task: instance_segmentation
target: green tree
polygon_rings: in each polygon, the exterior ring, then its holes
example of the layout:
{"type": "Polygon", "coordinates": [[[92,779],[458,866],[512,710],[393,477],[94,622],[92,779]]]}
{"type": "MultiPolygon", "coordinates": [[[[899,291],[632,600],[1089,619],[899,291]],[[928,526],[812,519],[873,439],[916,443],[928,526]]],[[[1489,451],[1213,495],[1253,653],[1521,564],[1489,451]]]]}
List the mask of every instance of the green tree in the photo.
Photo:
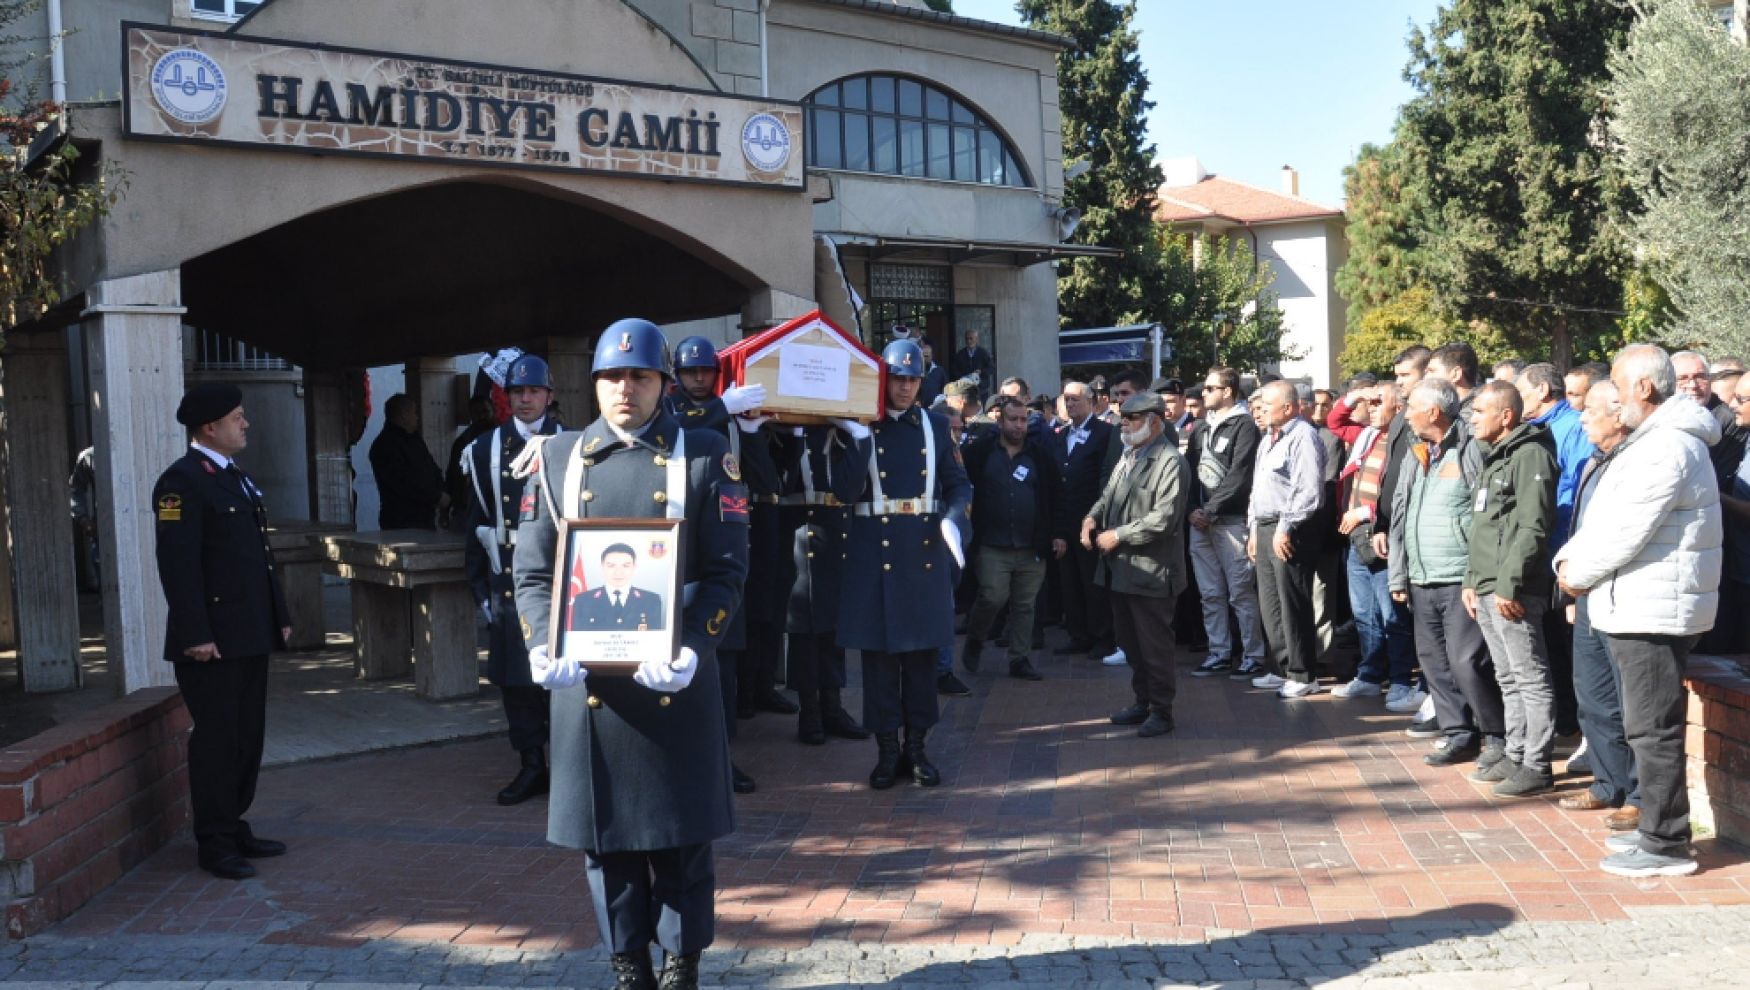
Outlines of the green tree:
{"type": "MultiPolygon", "coordinates": [[[[1383,146],[1363,145],[1356,161],[1344,170],[1345,211],[1347,219],[1348,257],[1335,276],[1336,288],[1348,303],[1348,324],[1357,327],[1371,310],[1389,304],[1417,285],[1422,277],[1417,222],[1418,213],[1425,208],[1424,188],[1416,160],[1406,151],[1404,142],[1394,141],[1383,146]]],[[[1416,304],[1431,305],[1431,297],[1416,304]]]]}
{"type": "Polygon", "coordinates": [[[1733,42],[1701,4],[1653,0],[1648,15],[1632,28],[1627,46],[1612,58],[1608,95],[1612,108],[1609,130],[1627,180],[1639,197],[1641,208],[1627,219],[1637,253],[1648,261],[1651,276],[1667,293],[1675,314],[1660,313],[1656,297],[1651,318],[1644,315],[1647,286],[1641,285],[1625,306],[1635,317],[1623,328],[1632,338],[1701,343],[1712,351],[1750,355],[1750,278],[1750,101],[1750,51],[1733,42]],[[1674,325],[1662,325],[1661,315],[1675,315],[1674,325]]]}
{"type": "Polygon", "coordinates": [[[1164,305],[1156,318],[1174,332],[1175,363],[1182,378],[1199,380],[1216,362],[1254,373],[1283,359],[1303,356],[1298,353],[1283,353],[1284,318],[1272,285],[1275,276],[1269,266],[1257,264],[1249,246],[1239,238],[1212,238],[1207,235],[1191,236],[1161,225],[1157,229],[1157,248],[1164,285],[1164,305]]]}
{"type": "Polygon", "coordinates": [[[1339,355],[1340,367],[1347,376],[1369,371],[1378,374],[1390,373],[1394,358],[1407,347],[1418,343],[1433,346],[1465,336],[1465,326],[1440,308],[1431,291],[1425,286],[1413,286],[1390,298],[1382,298],[1349,324],[1343,352],[1339,355]]]}
{"type": "Polygon", "coordinates": [[[952,6],[952,0],[924,0],[925,4],[933,11],[941,13],[953,13],[952,6]]]}
{"type": "Polygon", "coordinates": [[[1131,27],[1136,9],[1136,0],[1019,0],[1018,9],[1028,25],[1070,37],[1073,46],[1057,55],[1064,163],[1087,163],[1087,173],[1066,183],[1064,205],[1082,210],[1075,242],[1123,249],[1118,258],[1077,258],[1059,267],[1059,312],[1064,328],[1105,326],[1159,319],[1163,280],[1157,256],[1153,214],[1163,175],[1155,160],[1155,147],[1146,139],[1146,114],[1154,104],[1147,99],[1148,83],[1138,52],[1138,35],[1131,27]]]}
{"type": "Polygon", "coordinates": [[[1419,92],[1402,110],[1399,134],[1426,177],[1427,205],[1414,230],[1427,280],[1441,304],[1469,322],[1484,321],[1505,331],[1513,344],[1527,356],[1548,354],[1560,367],[1568,365],[1576,340],[1610,332],[1620,309],[1625,252],[1621,235],[1610,223],[1611,208],[1624,195],[1601,147],[1603,98],[1609,54],[1623,44],[1634,14],[1613,0],[1450,0],[1427,31],[1412,31],[1407,77],[1419,92]]]}
{"type": "MultiPolygon", "coordinates": [[[[0,163],[0,342],[5,332],[40,317],[61,298],[53,266],[54,255],[76,232],[101,217],[115,198],[103,181],[73,182],[73,171],[79,154],[70,142],[48,143],[46,134],[60,119],[61,107],[39,98],[30,86],[19,87],[10,76],[37,59],[32,55],[0,63],[0,137],[7,151],[0,163]],[[50,145],[32,159],[32,146],[40,141],[50,145]]],[[[40,5],[39,0],[0,0],[0,51],[24,51],[45,41],[17,34],[14,25],[40,5]]]]}

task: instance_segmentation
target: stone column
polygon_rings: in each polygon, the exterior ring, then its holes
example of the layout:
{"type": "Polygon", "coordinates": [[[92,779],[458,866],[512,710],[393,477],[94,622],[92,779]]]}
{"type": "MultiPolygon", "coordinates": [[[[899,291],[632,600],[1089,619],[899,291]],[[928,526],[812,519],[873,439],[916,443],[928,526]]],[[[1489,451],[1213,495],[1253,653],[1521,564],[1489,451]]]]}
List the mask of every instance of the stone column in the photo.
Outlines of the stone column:
{"type": "Polygon", "coordinates": [[[560,420],[570,429],[582,429],[595,418],[594,393],[591,383],[590,370],[593,360],[594,338],[556,336],[545,339],[543,348],[535,353],[543,353],[549,364],[554,386],[553,400],[560,405],[560,420]]]}
{"type": "Polygon", "coordinates": [[[5,456],[7,460],[6,494],[12,535],[13,592],[20,668],[24,689],[31,694],[70,690],[82,684],[73,534],[69,511],[70,440],[68,430],[67,366],[64,336],[58,332],[11,334],[0,362],[7,415],[5,456]]]}
{"type": "MultiPolygon", "coordinates": [[[[817,308],[814,301],[772,288],[761,288],[752,292],[742,310],[741,326],[743,337],[762,331],[807,314],[817,308]]],[[[854,327],[841,325],[845,330],[854,332],[854,327]]]]}
{"type": "Polygon", "coordinates": [[[420,433],[440,468],[445,467],[450,447],[456,434],[458,423],[456,361],[451,357],[421,358],[407,362],[405,369],[406,392],[418,404],[420,412],[420,433]]]}
{"type": "Polygon", "coordinates": [[[356,376],[356,370],[342,371],[306,371],[304,380],[307,454],[311,459],[308,472],[312,521],[355,526],[352,467],[348,429],[348,404],[356,400],[349,385],[349,375],[356,376]]]}
{"type": "Polygon", "coordinates": [[[109,665],[122,695],[148,687],[174,684],[173,668],[163,660],[166,609],[155,561],[155,518],[150,496],[157,477],[186,450],[186,433],[174,418],[184,387],[179,269],[98,282],[87,291],[88,307],[84,313],[97,483],[97,513],[102,561],[105,633],[109,665]]]}

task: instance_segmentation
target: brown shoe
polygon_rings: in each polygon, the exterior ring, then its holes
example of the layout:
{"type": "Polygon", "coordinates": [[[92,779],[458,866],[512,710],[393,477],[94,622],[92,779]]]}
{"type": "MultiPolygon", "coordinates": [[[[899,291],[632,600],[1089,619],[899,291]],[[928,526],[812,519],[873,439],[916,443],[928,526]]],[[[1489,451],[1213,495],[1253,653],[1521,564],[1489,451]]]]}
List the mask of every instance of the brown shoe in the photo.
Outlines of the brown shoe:
{"type": "Polygon", "coordinates": [[[1639,823],[1640,809],[1631,805],[1626,805],[1611,812],[1604,818],[1609,829],[1613,831],[1629,831],[1637,829],[1639,823]]]}
{"type": "Polygon", "coordinates": [[[1588,789],[1583,791],[1563,797],[1558,803],[1559,807],[1565,810],[1576,811],[1589,811],[1602,810],[1613,807],[1610,803],[1597,797],[1588,789]]]}

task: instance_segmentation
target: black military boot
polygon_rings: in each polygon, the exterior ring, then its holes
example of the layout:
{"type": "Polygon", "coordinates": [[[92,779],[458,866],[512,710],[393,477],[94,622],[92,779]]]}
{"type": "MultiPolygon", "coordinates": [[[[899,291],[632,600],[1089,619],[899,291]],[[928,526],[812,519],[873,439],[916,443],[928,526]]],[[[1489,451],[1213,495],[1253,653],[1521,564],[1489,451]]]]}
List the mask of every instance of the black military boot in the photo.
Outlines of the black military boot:
{"type": "Polygon", "coordinates": [[[610,964],[615,975],[614,987],[618,990],[657,990],[658,986],[648,951],[629,954],[612,954],[610,964]]]}
{"type": "Polygon", "coordinates": [[[858,741],[870,738],[870,732],[860,725],[843,707],[839,689],[822,689],[819,696],[823,727],[829,736],[858,741]]]}
{"type": "Polygon", "coordinates": [[[753,700],[756,710],[788,715],[798,713],[798,705],[792,701],[782,692],[768,682],[754,688],[753,700]]]}
{"type": "Polygon", "coordinates": [[[732,763],[732,787],[735,794],[751,794],[757,790],[757,784],[754,778],[742,771],[739,767],[732,763]]]}
{"type": "Polygon", "coordinates": [[[696,953],[678,956],[664,954],[666,961],[659,986],[663,990],[697,990],[700,955],[696,953]]]}
{"type": "Polygon", "coordinates": [[[885,790],[895,785],[898,774],[901,755],[901,749],[897,733],[887,732],[874,734],[879,748],[877,762],[869,777],[870,785],[875,789],[885,790]]]}
{"type": "Polygon", "coordinates": [[[903,754],[904,762],[909,765],[910,773],[914,782],[923,787],[934,787],[939,785],[941,780],[939,771],[930,761],[925,749],[927,730],[915,730],[908,728],[906,732],[903,754]]]}
{"type": "Polygon", "coordinates": [[[797,726],[797,736],[799,741],[808,745],[824,745],[827,739],[819,696],[806,691],[799,692],[800,708],[797,726]]]}
{"type": "Polygon", "coordinates": [[[548,769],[542,748],[536,747],[521,751],[522,765],[514,780],[497,794],[497,803],[506,806],[515,805],[535,796],[549,793],[550,783],[548,769]]]}

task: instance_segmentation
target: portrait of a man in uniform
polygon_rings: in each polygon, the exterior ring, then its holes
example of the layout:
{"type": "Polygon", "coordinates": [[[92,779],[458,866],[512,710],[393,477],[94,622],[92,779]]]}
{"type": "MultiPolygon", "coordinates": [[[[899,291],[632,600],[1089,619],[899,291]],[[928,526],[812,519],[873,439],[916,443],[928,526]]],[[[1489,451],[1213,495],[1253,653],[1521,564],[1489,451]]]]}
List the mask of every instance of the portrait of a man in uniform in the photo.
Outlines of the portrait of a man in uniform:
{"type": "MultiPolygon", "coordinates": [[[[617,541],[603,549],[600,555],[601,585],[578,593],[572,600],[567,629],[571,631],[661,631],[665,629],[664,603],[661,594],[633,585],[638,571],[637,553],[630,544],[617,541]]],[[[580,543],[576,552],[581,554],[589,551],[580,543]]]]}

